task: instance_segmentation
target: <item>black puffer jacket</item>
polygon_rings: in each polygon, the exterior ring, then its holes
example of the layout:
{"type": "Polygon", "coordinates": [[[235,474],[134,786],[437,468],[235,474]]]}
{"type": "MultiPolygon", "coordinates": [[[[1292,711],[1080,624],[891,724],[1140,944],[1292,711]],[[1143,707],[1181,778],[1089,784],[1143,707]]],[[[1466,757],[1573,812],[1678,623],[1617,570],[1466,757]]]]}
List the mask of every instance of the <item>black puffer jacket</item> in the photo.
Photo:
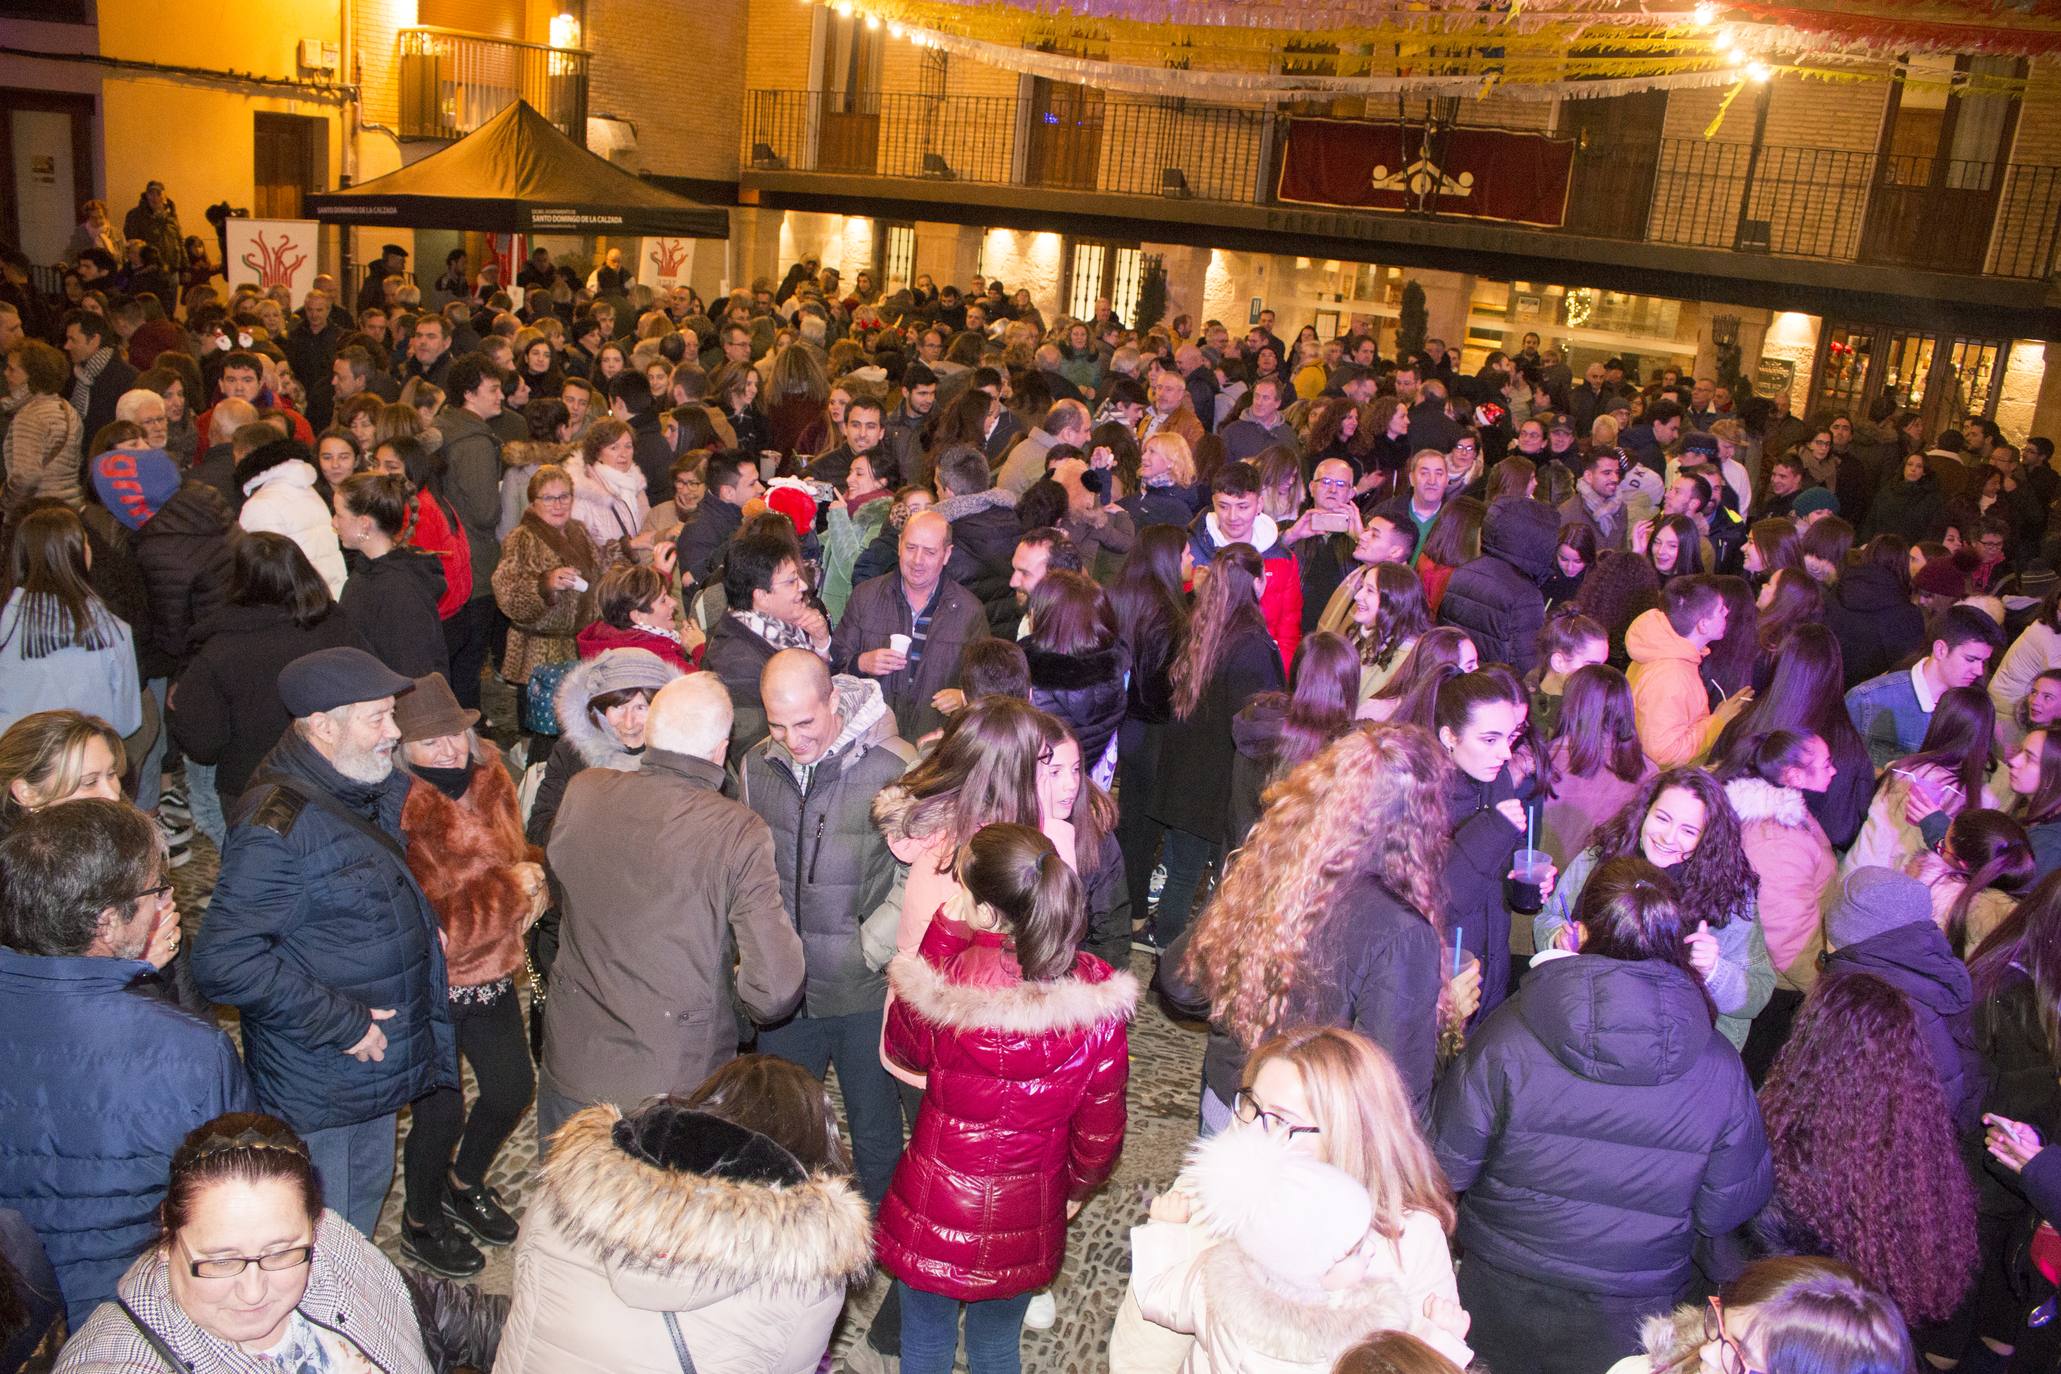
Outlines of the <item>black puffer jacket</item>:
{"type": "Polygon", "coordinates": [[[1032,704],[1062,720],[1073,732],[1080,745],[1083,770],[1092,770],[1121,722],[1126,708],[1125,656],[1120,646],[1082,655],[1060,654],[1037,648],[1027,641],[1022,645],[1029,665],[1032,704]]]}
{"type": "Polygon", "coordinates": [[[952,542],[944,577],[958,583],[983,603],[992,635],[1013,638],[1022,613],[1010,584],[1012,556],[1022,528],[1014,510],[1016,494],[1002,488],[952,497],[932,508],[951,523],[952,542]]]}
{"type": "Polygon", "coordinates": [[[1977,1127],[1988,1074],[1977,1046],[1973,1020],[1973,991],[1967,967],[1955,956],[1943,933],[1931,921],[1900,926],[1830,952],[1823,965],[1826,977],[1853,970],[1873,974],[1898,990],[1912,1007],[1939,1077],[1946,1106],[1958,1130],[1969,1132],[1977,1127]]]}
{"type": "MultiPolygon", "coordinates": [[[[2030,975],[2014,963],[2005,973],[1998,987],[1975,1008],[1974,1023],[1978,1049],[1989,1072],[1981,1111],[2035,1126],[2044,1140],[2053,1141],[2061,1130],[2061,1092],[2040,1019],[2037,994],[2030,975]]],[[[1980,1136],[1970,1132],[1963,1138],[1969,1154],[1982,1155],[1976,1170],[1979,1205],[1985,1214],[2014,1215],[2025,1205],[2023,1180],[1990,1158],[1980,1146],[1980,1136]]]]}
{"type": "Polygon", "coordinates": [[[1560,515],[1554,508],[1540,501],[1508,496],[1496,502],[1487,513],[1482,534],[1482,555],[1457,569],[1448,582],[1439,611],[1440,622],[1466,631],[1478,650],[1482,663],[1506,662],[1523,678],[1535,664],[1537,635],[1544,624],[1546,605],[1541,585],[1554,571],[1560,515]]]}
{"type": "Polygon", "coordinates": [[[448,651],[436,610],[446,586],[441,561],[431,552],[398,545],[380,558],[361,560],[345,584],[339,603],[344,617],[390,670],[415,679],[433,673],[449,675],[448,651]]]}
{"type": "Polygon", "coordinates": [[[1508,914],[1502,900],[1503,882],[1524,836],[1496,809],[1498,802],[1520,797],[1521,793],[1507,765],[1490,783],[1481,782],[1455,768],[1450,771],[1446,795],[1448,823],[1453,839],[1443,880],[1447,899],[1446,927],[1456,941],[1481,959],[1481,1004],[1475,1020],[1479,1025],[1499,1006],[1509,991],[1511,967],[1508,914]]]}
{"type": "Polygon", "coordinates": [[[1772,1192],[1772,1166],[1754,1093],[1734,1048],[1713,1028],[1704,994],[1679,967],[1575,955],[1535,965],[1516,996],[1481,1028],[1439,1085],[1433,1113],[1433,1145],[1453,1189],[1463,1195],[1456,1238],[1481,1263],[1556,1287],[1620,1299],[1659,1295],[1670,1301],[1690,1279],[1696,1238],[1722,1236],[1758,1215],[1772,1192]]]}
{"type": "MultiPolygon", "coordinates": [[[[1441,983],[1439,933],[1424,916],[1397,897],[1369,871],[1343,879],[1310,936],[1303,963],[1310,975],[1292,984],[1282,1026],[1345,1027],[1371,1039],[1391,1055],[1421,1119],[1427,1114],[1432,1098],[1437,1032],[1436,1005],[1441,983]]],[[[1239,1090],[1248,1051],[1221,1027],[1213,1024],[1204,1060],[1205,1083],[1226,1104],[1239,1090]]],[[[1177,1010],[1200,1018],[1209,1014],[1208,998],[1184,973],[1185,936],[1160,960],[1157,985],[1177,1010]]]]}
{"type": "Polygon", "coordinates": [[[1824,598],[1823,622],[1834,634],[1842,649],[1845,687],[1849,689],[1889,670],[1925,647],[1924,615],[1888,570],[1862,563],[1844,570],[1824,598]]]}
{"type": "Polygon", "coordinates": [[[176,677],[200,646],[200,634],[212,616],[226,604],[233,560],[230,539],[236,516],[215,487],[190,475],[161,509],[130,537],[131,553],[145,581],[151,613],[137,628],[142,671],[145,678],[176,677]]]}

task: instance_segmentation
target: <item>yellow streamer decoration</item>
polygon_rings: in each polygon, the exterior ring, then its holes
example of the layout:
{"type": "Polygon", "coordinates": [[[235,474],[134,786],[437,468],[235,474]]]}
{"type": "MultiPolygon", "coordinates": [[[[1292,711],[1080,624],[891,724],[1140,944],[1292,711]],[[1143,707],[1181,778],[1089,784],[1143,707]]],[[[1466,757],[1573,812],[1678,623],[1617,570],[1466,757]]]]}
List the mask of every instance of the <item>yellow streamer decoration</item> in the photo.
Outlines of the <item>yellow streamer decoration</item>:
{"type": "Polygon", "coordinates": [[[1713,118],[1703,131],[1703,137],[1707,140],[1715,137],[1733,103],[1745,86],[1745,81],[1737,81],[1730,86],[1723,97],[1713,118]]]}

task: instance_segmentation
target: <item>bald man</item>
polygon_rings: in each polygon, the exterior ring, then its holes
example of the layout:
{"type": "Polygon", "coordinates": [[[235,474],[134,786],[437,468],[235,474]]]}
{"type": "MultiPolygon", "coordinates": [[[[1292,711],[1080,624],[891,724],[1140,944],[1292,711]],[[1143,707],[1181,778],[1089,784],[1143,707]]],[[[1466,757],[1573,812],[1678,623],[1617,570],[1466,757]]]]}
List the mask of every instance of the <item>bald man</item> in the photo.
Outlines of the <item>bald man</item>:
{"type": "Polygon", "coordinates": [[[890,901],[896,862],[872,816],[873,800],[915,761],[916,751],[901,738],[876,680],[832,673],[818,655],[791,648],[775,654],[763,667],[759,687],[771,736],[745,752],[740,769],[742,801],[771,828],[782,903],[803,944],[807,969],[802,1006],[791,1020],[761,1029],[757,1047],[801,1066],[821,1080],[834,1062],[842,1092],[860,1189],[876,1208],[885,1195],[902,1145],[901,1099],[878,1054],[886,989],[882,968],[892,952],[899,905],[890,901]],[[864,929],[879,912],[880,946],[871,958],[865,951],[864,929]]]}
{"type": "Polygon", "coordinates": [[[854,589],[831,643],[830,660],[832,669],[877,680],[904,739],[916,739],[944,722],[938,694],[959,685],[959,664],[966,644],[988,635],[988,620],[979,598],[943,575],[952,547],[951,522],[931,510],[911,516],[900,533],[897,569],[862,583],[854,589]]]}
{"type": "Polygon", "coordinates": [[[669,683],[650,701],[644,759],[636,773],[589,767],[570,781],[553,825],[547,857],[563,893],[561,947],[551,971],[537,1107],[540,1153],[558,1127],[581,1107],[607,1101],[628,1110],[653,1093],[687,1093],[735,1055],[739,1036],[732,999],[761,1024],[782,1021],[798,1005],[805,968],[801,943],[782,906],[771,832],[757,815],[721,794],[732,714],[728,693],[715,674],[699,673],[669,683]]]}

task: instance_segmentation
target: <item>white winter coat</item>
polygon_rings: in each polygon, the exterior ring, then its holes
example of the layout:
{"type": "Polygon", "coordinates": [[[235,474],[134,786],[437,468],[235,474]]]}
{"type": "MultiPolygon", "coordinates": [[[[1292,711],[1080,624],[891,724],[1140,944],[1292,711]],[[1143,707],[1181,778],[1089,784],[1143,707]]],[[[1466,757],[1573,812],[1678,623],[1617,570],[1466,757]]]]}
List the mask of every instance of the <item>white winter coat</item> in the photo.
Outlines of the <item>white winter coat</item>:
{"type": "Polygon", "coordinates": [[[334,513],[314,490],[318,475],[314,467],[304,460],[290,459],[253,476],[245,487],[246,498],[239,515],[239,524],[245,531],[279,533],[294,540],[329,587],[332,597],[339,597],[346,578],[346,567],[332,521],[334,513]]]}

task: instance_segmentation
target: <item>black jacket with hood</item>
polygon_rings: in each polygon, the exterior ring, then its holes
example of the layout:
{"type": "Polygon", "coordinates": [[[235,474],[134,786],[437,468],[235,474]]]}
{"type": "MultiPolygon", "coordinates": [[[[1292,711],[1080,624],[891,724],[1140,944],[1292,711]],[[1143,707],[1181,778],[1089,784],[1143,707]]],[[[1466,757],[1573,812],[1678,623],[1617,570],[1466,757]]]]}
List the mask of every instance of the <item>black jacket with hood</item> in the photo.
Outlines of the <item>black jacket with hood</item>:
{"type": "Polygon", "coordinates": [[[395,672],[412,678],[449,673],[448,651],[436,609],[446,586],[441,561],[431,552],[398,545],[382,556],[360,560],[344,587],[339,604],[345,618],[380,661],[395,672]]]}
{"type": "Polygon", "coordinates": [[[953,496],[932,508],[951,524],[952,542],[944,574],[982,601],[992,635],[1012,638],[1023,613],[1010,586],[1011,561],[1022,528],[1015,512],[1016,494],[1005,489],[993,488],[986,491],[953,496]]]}
{"type": "Polygon", "coordinates": [[[1540,585],[1554,572],[1560,516],[1556,508],[1528,498],[1507,497],[1495,502],[1486,515],[1482,537],[1482,555],[1458,568],[1449,579],[1439,611],[1440,622],[1466,631],[1478,650],[1482,663],[1507,662],[1522,679],[1536,662],[1537,637],[1545,622],[1546,602],[1540,585]]]}
{"type": "Polygon", "coordinates": [[[182,671],[200,645],[202,630],[227,601],[233,561],[231,537],[235,529],[235,513],[212,485],[189,475],[172,497],[129,538],[131,554],[147,588],[150,615],[136,627],[142,673],[145,678],[172,678],[182,671]]]}
{"type": "Polygon", "coordinates": [[[1923,613],[1888,570],[1865,563],[1846,568],[1824,597],[1823,624],[1833,632],[1842,650],[1845,688],[1849,689],[1892,668],[1925,648],[1925,621],[1923,613]]]}
{"type": "Polygon", "coordinates": [[[1911,1006],[1940,1079],[1943,1096],[1957,1130],[1968,1132],[1977,1128],[1989,1074],[1977,1045],[1972,985],[1968,971],[1937,926],[1928,921],[1899,926],[1832,951],[1824,962],[1825,977],[1852,971],[1871,973],[1897,989],[1911,1006]]]}
{"type": "Polygon", "coordinates": [[[1060,719],[1071,729],[1080,745],[1083,770],[1093,770],[1121,721],[1126,707],[1125,655],[1120,646],[1076,656],[1041,650],[1027,641],[1022,645],[1028,662],[1032,704],[1060,719]]]}
{"type": "Polygon", "coordinates": [[[1433,1112],[1432,1144],[1451,1185],[1462,1197],[1456,1238],[1474,1261],[1555,1287],[1621,1300],[1644,1296],[1670,1303],[1691,1279],[1696,1238],[1722,1236],[1756,1216],[1772,1193],[1772,1164],[1753,1090],[1735,1049],[1715,1030],[1705,995],[1684,970],[1667,964],[1571,955],[1537,964],[1510,1002],[1480,1027],[1439,1085],[1433,1112]]]}

